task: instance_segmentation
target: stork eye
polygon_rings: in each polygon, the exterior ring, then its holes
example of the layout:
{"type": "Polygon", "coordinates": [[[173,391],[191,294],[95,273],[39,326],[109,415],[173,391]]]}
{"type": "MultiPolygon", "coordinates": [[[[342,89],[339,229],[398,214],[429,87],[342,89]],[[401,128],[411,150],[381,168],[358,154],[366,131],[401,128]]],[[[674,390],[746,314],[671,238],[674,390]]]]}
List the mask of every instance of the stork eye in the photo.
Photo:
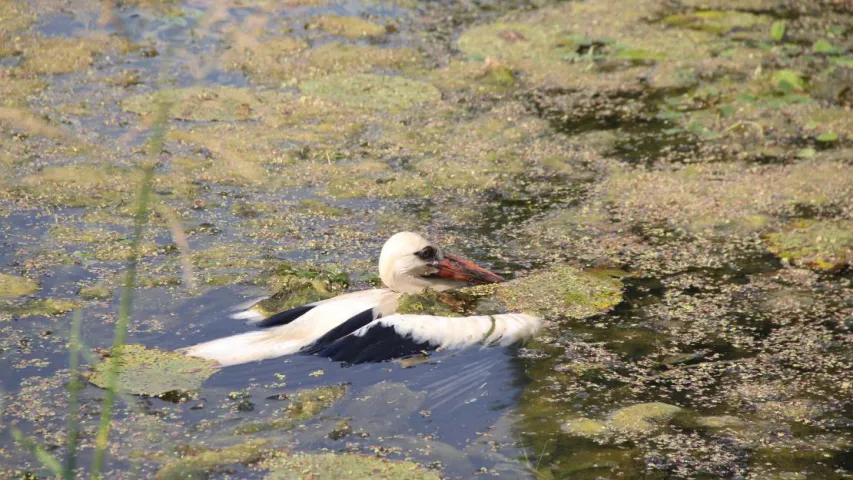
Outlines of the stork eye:
{"type": "Polygon", "coordinates": [[[431,260],[435,259],[437,252],[435,248],[431,246],[428,246],[415,253],[417,257],[423,260],[431,260]]]}

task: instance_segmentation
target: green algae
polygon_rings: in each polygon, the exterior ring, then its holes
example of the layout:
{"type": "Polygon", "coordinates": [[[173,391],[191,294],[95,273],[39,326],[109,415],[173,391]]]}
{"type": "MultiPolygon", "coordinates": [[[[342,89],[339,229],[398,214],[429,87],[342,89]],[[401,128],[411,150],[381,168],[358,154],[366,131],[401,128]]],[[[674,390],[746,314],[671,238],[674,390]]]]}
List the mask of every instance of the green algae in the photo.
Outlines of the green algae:
{"type": "Polygon", "coordinates": [[[44,168],[41,172],[24,177],[20,184],[27,195],[46,204],[73,207],[101,206],[112,205],[127,198],[134,191],[137,175],[121,168],[100,166],[92,164],[78,164],[67,166],[56,166],[44,168]]]}
{"type": "Polygon", "coordinates": [[[111,36],[104,38],[93,38],[77,39],[55,38],[35,39],[20,46],[24,56],[21,65],[22,71],[38,74],[64,74],[90,69],[98,55],[102,55],[109,52],[127,50],[127,43],[120,38],[111,36]]]}
{"type": "Polygon", "coordinates": [[[418,464],[407,461],[396,461],[370,456],[347,453],[341,454],[285,454],[274,457],[264,462],[263,466],[271,471],[264,477],[268,480],[298,479],[307,478],[331,478],[351,480],[369,478],[411,480],[437,480],[441,478],[438,472],[430,471],[418,464]]]}
{"type": "Polygon", "coordinates": [[[508,311],[533,313],[541,315],[579,319],[608,310],[620,302],[622,298],[622,283],[617,276],[611,276],[609,272],[583,271],[567,266],[560,266],[507,282],[464,289],[478,296],[493,296],[508,311]]]}
{"type": "Polygon", "coordinates": [[[383,35],[386,31],[385,27],[363,19],[355,17],[348,17],[336,15],[323,15],[313,19],[309,24],[309,28],[316,28],[335,35],[353,39],[368,37],[377,37],[383,35]]]}
{"type": "Polygon", "coordinates": [[[222,58],[225,68],[232,70],[241,70],[247,72],[257,81],[264,83],[275,83],[291,85],[307,79],[318,78],[329,74],[370,72],[379,69],[393,69],[413,66],[421,62],[421,57],[416,51],[406,48],[386,48],[368,45],[356,45],[334,42],[326,43],[317,47],[309,49],[303,41],[290,38],[268,40],[248,49],[233,49],[225,53],[222,58]]]}
{"type": "Polygon", "coordinates": [[[302,199],[293,209],[296,213],[324,218],[339,218],[344,217],[350,214],[351,210],[341,207],[335,206],[323,201],[315,199],[302,199]]]}
{"type": "Polygon", "coordinates": [[[655,423],[664,422],[669,420],[677,413],[681,411],[681,408],[676,406],[659,402],[653,402],[634,405],[620,409],[612,413],[608,421],[608,427],[618,432],[635,433],[647,433],[652,431],[655,427],[655,423]]]}
{"type": "MultiPolygon", "coordinates": [[[[180,353],[149,349],[141,345],[123,345],[120,349],[118,384],[118,390],[137,395],[160,396],[176,392],[183,394],[199,390],[204,381],[220,369],[215,362],[186,356],[180,353]]],[[[106,388],[109,366],[113,359],[108,358],[93,366],[87,377],[90,382],[102,388],[106,388]]]]}
{"type": "Polygon", "coordinates": [[[48,84],[44,80],[37,78],[32,78],[26,75],[18,75],[17,72],[7,72],[0,69],[0,78],[4,78],[0,85],[0,107],[22,107],[26,106],[31,98],[44,91],[48,84]]]}
{"type": "Polygon", "coordinates": [[[439,101],[441,97],[440,92],[432,85],[424,82],[398,77],[366,74],[344,75],[323,77],[319,79],[300,84],[300,90],[306,94],[351,106],[384,110],[391,110],[408,109],[419,104],[439,101]]]}
{"type": "Polygon", "coordinates": [[[662,170],[628,169],[616,172],[601,184],[607,202],[628,218],[643,218],[645,222],[659,222],[698,233],[710,235],[750,234],[761,230],[770,223],[766,220],[752,221],[762,215],[782,215],[795,209],[797,205],[825,206],[840,205],[852,193],[849,183],[842,180],[853,173],[853,169],[842,163],[818,161],[804,161],[796,164],[784,166],[775,165],[747,168],[736,163],[720,165],[700,165],[662,170]]]}
{"type": "Polygon", "coordinates": [[[333,268],[298,267],[289,263],[281,263],[276,269],[265,276],[270,286],[275,289],[275,293],[253,306],[252,310],[265,317],[288,309],[326,299],[340,294],[349,283],[349,278],[345,273],[333,268]]]}
{"type": "Polygon", "coordinates": [[[96,244],[123,240],[125,237],[119,232],[96,228],[90,228],[82,229],[71,226],[57,226],[50,229],[48,233],[55,240],[59,243],[66,244],[96,244]]]}
{"type": "Polygon", "coordinates": [[[797,220],[787,224],[781,231],[765,234],[765,239],[769,251],[794,265],[803,266],[820,270],[835,270],[843,268],[853,262],[853,223],[846,221],[831,221],[797,220]]]}
{"type": "Polygon", "coordinates": [[[113,298],[113,290],[103,284],[98,284],[96,285],[87,286],[81,288],[78,293],[83,300],[107,300],[113,298]]]}
{"type": "Polygon", "coordinates": [[[463,312],[459,307],[470,299],[460,298],[465,294],[459,293],[449,293],[439,292],[429,289],[420,294],[405,294],[401,296],[398,302],[396,313],[403,314],[413,314],[456,317],[457,316],[462,316],[463,312]]]}
{"type": "Polygon", "coordinates": [[[7,298],[5,299],[20,297],[30,295],[39,290],[39,284],[34,280],[19,276],[4,274],[0,274],[0,298],[7,298]]]}
{"type": "Polygon", "coordinates": [[[612,412],[605,421],[599,421],[583,418],[574,419],[570,420],[563,425],[563,431],[572,435],[584,437],[593,437],[606,434],[615,435],[647,435],[656,430],[660,425],[669,421],[678,413],[683,410],[679,407],[659,402],[651,402],[632,405],[612,412]]]}
{"type": "Polygon", "coordinates": [[[205,448],[195,451],[183,458],[169,461],[156,472],[155,478],[159,480],[202,479],[209,478],[211,474],[225,470],[230,466],[236,464],[245,465],[255,463],[261,460],[269,449],[270,441],[266,440],[253,440],[245,443],[214,450],[205,448]]]}
{"type": "Polygon", "coordinates": [[[234,430],[234,435],[250,435],[274,430],[279,431],[288,430],[316,416],[334,405],[347,393],[348,388],[346,384],[342,384],[303,390],[287,395],[289,403],[286,407],[275,413],[274,417],[263,422],[254,422],[241,425],[234,430]]]}
{"type": "Polygon", "coordinates": [[[254,119],[259,115],[258,110],[261,100],[247,88],[222,87],[188,87],[190,88],[161,90],[151,94],[136,95],[121,101],[121,108],[126,111],[146,116],[150,115],[157,106],[164,103],[169,105],[169,117],[178,120],[201,121],[234,121],[254,119]]]}
{"type": "Polygon", "coordinates": [[[252,203],[248,202],[237,202],[229,208],[229,212],[236,217],[249,218],[256,218],[260,216],[273,213],[277,210],[274,205],[257,202],[252,203]]]}
{"type": "Polygon", "coordinates": [[[694,12],[667,16],[662,20],[665,24],[717,34],[726,34],[735,31],[754,29],[765,31],[770,25],[771,18],[746,12],[713,10],[705,10],[694,12]]]}
{"type": "Polygon", "coordinates": [[[35,21],[36,17],[29,7],[24,3],[12,0],[4,0],[0,2],[0,53],[2,49],[3,38],[10,34],[27,27],[35,21]]]}
{"type": "Polygon", "coordinates": [[[41,298],[28,301],[22,304],[8,305],[0,305],[0,310],[15,316],[23,318],[34,316],[58,316],[69,312],[79,307],[80,303],[72,300],[49,298],[41,298]]]}

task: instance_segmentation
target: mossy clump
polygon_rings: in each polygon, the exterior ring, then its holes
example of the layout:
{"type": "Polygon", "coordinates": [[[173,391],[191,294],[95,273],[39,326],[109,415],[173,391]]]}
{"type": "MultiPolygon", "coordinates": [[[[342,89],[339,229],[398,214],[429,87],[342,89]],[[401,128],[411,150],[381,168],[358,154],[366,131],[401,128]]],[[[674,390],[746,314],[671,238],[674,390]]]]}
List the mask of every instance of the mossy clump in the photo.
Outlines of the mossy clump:
{"type": "MultiPolygon", "coordinates": [[[[132,248],[134,244],[128,240],[121,240],[123,241],[110,242],[99,244],[95,249],[93,253],[94,258],[101,261],[122,261],[130,259],[134,252],[132,248]]],[[[159,245],[153,242],[141,242],[138,246],[138,253],[139,257],[156,256],[161,249],[159,245]]]]}
{"type": "Polygon", "coordinates": [[[115,204],[130,197],[135,190],[138,178],[136,174],[122,168],[97,166],[93,164],[77,164],[75,165],[48,167],[37,173],[25,177],[21,182],[21,187],[30,198],[51,205],[58,205],[72,207],[106,206],[115,204]]]}
{"type": "Polygon", "coordinates": [[[115,50],[127,50],[127,42],[117,37],[110,36],[105,38],[94,38],[76,39],[55,37],[36,40],[22,45],[23,57],[21,67],[22,71],[38,74],[63,74],[86,70],[90,68],[97,56],[115,50]]]}
{"type": "Polygon", "coordinates": [[[660,223],[696,234],[730,237],[758,233],[770,223],[770,219],[764,218],[784,215],[806,205],[813,209],[843,205],[853,192],[850,182],[846,181],[853,173],[853,167],[840,162],[826,161],[802,161],[792,165],[773,165],[749,166],[739,163],[689,165],[663,169],[625,168],[614,169],[598,188],[610,214],[616,213],[623,218],[641,219],[648,224],[660,223]]]}
{"type": "Polygon", "coordinates": [[[2,38],[16,31],[26,28],[36,20],[36,16],[31,10],[29,6],[22,2],[5,0],[0,2],[0,53],[2,53],[2,38]]]}
{"type": "Polygon", "coordinates": [[[34,280],[19,276],[4,274],[0,274],[0,298],[10,299],[30,295],[39,290],[39,284],[34,280]]]}
{"type": "Polygon", "coordinates": [[[609,310],[621,301],[623,285],[618,276],[628,275],[624,272],[596,271],[583,271],[567,266],[560,266],[507,282],[474,287],[464,290],[479,296],[493,295],[506,311],[523,312],[554,317],[583,318],[609,310]]]}
{"type": "Polygon", "coordinates": [[[405,480],[439,480],[442,476],[437,472],[428,470],[416,463],[405,461],[394,461],[373,456],[346,453],[342,454],[285,454],[274,457],[263,463],[263,467],[267,468],[271,471],[266,475],[265,480],[285,480],[305,478],[332,478],[344,480],[358,480],[366,478],[405,480]]]}
{"type": "Polygon", "coordinates": [[[202,121],[234,121],[254,119],[259,113],[260,100],[248,88],[222,87],[213,88],[207,87],[193,87],[177,89],[166,89],[150,94],[137,95],[129,97],[121,102],[121,108],[125,111],[136,113],[145,116],[149,115],[156,109],[159,104],[164,103],[169,106],[168,115],[175,120],[202,121]]]}
{"type": "MultiPolygon", "coordinates": [[[[42,92],[47,87],[47,83],[43,79],[35,78],[31,75],[16,75],[13,73],[2,72],[3,80],[0,84],[0,107],[23,107],[27,105],[29,98],[42,92]]],[[[2,46],[0,46],[0,57],[2,57],[2,46]]]]}
{"type": "Polygon", "coordinates": [[[853,222],[840,221],[798,220],[786,225],[782,230],[765,235],[768,250],[791,264],[821,270],[835,270],[843,268],[853,263],[853,222]]]}
{"type": "MultiPolygon", "coordinates": [[[[150,349],[140,345],[123,345],[119,351],[119,368],[117,385],[119,390],[136,395],[159,396],[175,393],[182,394],[198,391],[205,380],[219,370],[217,363],[213,361],[186,356],[180,353],[150,349]]],[[[98,387],[107,388],[108,382],[108,374],[113,358],[107,358],[94,366],[87,376],[88,380],[98,387]]]]}
{"type": "Polygon", "coordinates": [[[299,306],[330,298],[339,294],[349,285],[349,277],[342,271],[332,268],[323,269],[311,267],[300,267],[287,262],[280,265],[273,271],[265,275],[269,280],[270,285],[276,289],[276,293],[254,305],[251,309],[264,317],[299,306]]]}
{"type": "Polygon", "coordinates": [[[688,13],[669,15],[662,20],[664,24],[718,34],[726,34],[732,32],[753,29],[765,31],[769,28],[772,18],[767,16],[757,15],[745,12],[718,10],[705,10],[688,13]]]}
{"type": "Polygon", "coordinates": [[[309,27],[319,29],[335,35],[341,36],[352,39],[368,37],[377,37],[383,35],[386,31],[385,27],[363,19],[355,17],[332,15],[324,15],[314,19],[309,23],[309,27]]]}
{"type": "Polygon", "coordinates": [[[659,402],[637,404],[622,408],[612,413],[608,421],[608,428],[621,432],[634,433],[648,433],[656,428],[656,423],[664,422],[670,420],[674,415],[682,410],[681,407],[659,402]]]}
{"type": "Polygon", "coordinates": [[[271,204],[255,202],[238,202],[229,207],[229,212],[236,217],[247,218],[256,218],[260,216],[273,213],[276,211],[276,207],[271,204]]]}
{"type": "Polygon", "coordinates": [[[563,424],[563,431],[572,435],[584,437],[594,437],[602,435],[635,435],[652,433],[662,423],[669,421],[677,414],[683,410],[679,407],[661,402],[653,402],[632,405],[612,412],[605,421],[582,418],[572,419],[563,424]]]}
{"type": "Polygon", "coordinates": [[[0,305],[0,311],[5,311],[11,314],[19,317],[42,316],[55,316],[65,314],[79,307],[80,303],[72,300],[48,298],[41,298],[28,301],[20,305],[0,305]]]}
{"type": "Polygon", "coordinates": [[[200,450],[196,449],[194,453],[179,459],[170,461],[158,469],[155,478],[159,480],[170,480],[203,479],[209,478],[212,473],[225,469],[230,465],[255,463],[263,458],[270,444],[269,440],[253,440],[245,443],[215,450],[205,448],[200,450]]]}
{"type": "Polygon", "coordinates": [[[113,297],[113,291],[105,285],[101,284],[96,285],[87,286],[81,288],[78,293],[83,300],[107,300],[113,297]]]}
{"type": "Polygon", "coordinates": [[[428,288],[425,292],[418,294],[404,294],[400,297],[396,312],[400,314],[432,315],[437,316],[447,316],[452,317],[463,316],[464,312],[462,308],[465,299],[459,298],[465,294],[461,292],[437,292],[428,288]]]}
{"type": "Polygon", "coordinates": [[[300,84],[300,90],[306,94],[334,101],[345,105],[383,110],[395,110],[408,109],[419,104],[440,101],[441,95],[437,88],[428,83],[396,76],[365,74],[357,75],[338,75],[325,77],[300,84]]]}
{"type": "Polygon", "coordinates": [[[49,235],[59,243],[67,245],[92,244],[98,244],[107,242],[123,240],[124,236],[118,232],[102,229],[95,228],[81,229],[71,226],[66,226],[63,225],[54,227],[49,230],[49,235]]]}
{"type": "Polygon", "coordinates": [[[339,218],[347,215],[351,212],[349,209],[332,205],[323,201],[314,199],[303,199],[293,208],[297,213],[324,218],[339,218]]]}
{"type": "Polygon", "coordinates": [[[286,430],[314,417],[332,406],[345,395],[348,389],[346,384],[325,386],[312,389],[302,390],[287,396],[290,402],[285,408],[275,414],[274,417],[264,422],[255,422],[242,425],[235,429],[234,434],[239,435],[249,435],[274,430],[286,430]]]}
{"type": "Polygon", "coordinates": [[[289,38],[267,40],[251,48],[233,48],[223,55],[222,60],[226,69],[244,71],[260,82],[292,85],[304,80],[321,77],[329,74],[369,72],[378,69],[394,69],[414,65],[420,62],[421,56],[416,51],[406,48],[386,48],[370,45],[355,45],[336,42],[331,42],[309,49],[304,41],[289,38]]]}

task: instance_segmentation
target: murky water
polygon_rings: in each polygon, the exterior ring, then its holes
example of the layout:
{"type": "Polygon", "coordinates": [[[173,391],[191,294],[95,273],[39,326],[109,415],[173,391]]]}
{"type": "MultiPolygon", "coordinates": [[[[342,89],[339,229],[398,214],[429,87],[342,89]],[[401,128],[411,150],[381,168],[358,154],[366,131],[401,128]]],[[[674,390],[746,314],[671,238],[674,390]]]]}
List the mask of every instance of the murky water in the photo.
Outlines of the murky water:
{"type": "MultiPolygon", "coordinates": [[[[64,455],[71,309],[83,309],[83,342],[93,353],[90,365],[112,344],[141,164],[159,101],[168,104],[165,148],[157,156],[151,219],[143,239],[128,342],[168,351],[250,328],[227,317],[233,305],[268,294],[287,279],[280,265],[347,273],[349,290],[370,287],[381,243],[396,230],[415,230],[510,277],[570,266],[580,283],[536,339],[518,347],[435,353],[423,362],[346,365],[300,355],[220,370],[194,393],[121,397],[109,449],[108,478],[177,478],[191,474],[222,478],[325,478],[322,453],[357,454],[422,465],[411,478],[498,476],[505,478],[849,478],[853,473],[853,277],[850,84],[853,14],[843,2],[714,2],[714,11],[694,1],[567,2],[182,1],[64,2],[0,0],[0,275],[0,374],[5,414],[0,430],[0,475],[15,478],[47,477],[48,470],[11,438],[13,426],[57,457],[64,455]]],[[[82,391],[81,466],[89,465],[104,390],[88,383],[82,391]]],[[[376,475],[396,463],[370,465],[376,475]]],[[[562,286],[543,284],[543,295],[562,286]]]]}

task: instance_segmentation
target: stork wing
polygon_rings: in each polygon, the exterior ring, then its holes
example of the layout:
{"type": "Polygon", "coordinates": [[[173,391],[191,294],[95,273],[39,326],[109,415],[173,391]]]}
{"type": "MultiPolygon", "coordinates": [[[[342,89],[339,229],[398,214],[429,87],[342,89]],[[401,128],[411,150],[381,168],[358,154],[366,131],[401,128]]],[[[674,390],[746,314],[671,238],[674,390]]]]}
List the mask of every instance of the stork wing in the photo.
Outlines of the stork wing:
{"type": "Polygon", "coordinates": [[[461,349],[477,345],[486,346],[498,345],[505,346],[533,336],[541,327],[541,318],[526,314],[506,314],[460,317],[443,317],[424,315],[395,314],[387,317],[374,320],[346,335],[322,344],[318,342],[302,352],[314,354],[349,363],[376,362],[409,356],[423,351],[439,349],[461,349]]]}

